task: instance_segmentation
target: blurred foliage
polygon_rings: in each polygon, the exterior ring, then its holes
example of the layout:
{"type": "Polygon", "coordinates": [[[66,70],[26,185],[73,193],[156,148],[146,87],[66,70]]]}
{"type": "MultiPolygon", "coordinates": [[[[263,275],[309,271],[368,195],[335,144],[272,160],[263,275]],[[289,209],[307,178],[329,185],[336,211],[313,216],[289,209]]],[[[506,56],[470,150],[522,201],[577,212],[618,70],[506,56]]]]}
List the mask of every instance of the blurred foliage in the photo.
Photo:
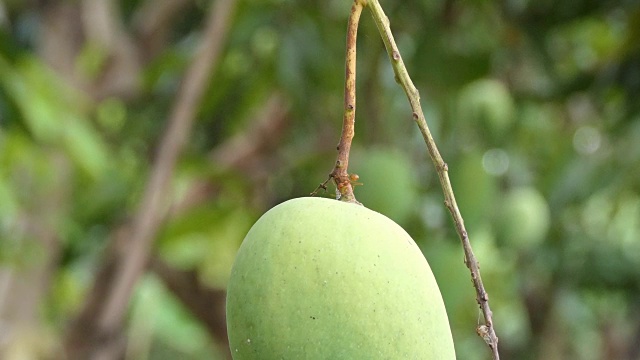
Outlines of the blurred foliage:
{"type": "MultiPolygon", "coordinates": [[[[633,0],[526,1],[382,0],[410,73],[420,91],[427,120],[449,168],[452,182],[489,295],[504,359],[640,359],[640,123],[640,6],[633,0]]],[[[45,10],[34,2],[0,2],[0,269],[27,271],[44,259],[49,248],[39,240],[43,232],[60,242],[52,277],[39,309],[39,328],[14,333],[7,359],[35,356],[44,349],[56,349],[69,318],[79,309],[111,234],[137,207],[166,118],[197,43],[209,1],[189,2],[169,31],[169,44],[141,68],[139,93],[132,97],[116,94],[102,99],[80,88],[42,59],[39,42],[45,10]]],[[[195,128],[177,169],[168,201],[178,201],[193,182],[200,179],[216,185],[218,195],[167,220],[158,236],[157,253],[175,268],[197,271],[208,286],[224,289],[235,251],[249,227],[262,212],[285,199],[308,195],[331,171],[341,127],[345,30],[350,3],[345,1],[240,0],[225,49],[197,115],[195,128]],[[243,171],[211,161],[210,152],[251,126],[265,101],[277,91],[291,103],[290,121],[276,147],[243,171]]],[[[358,67],[358,109],[351,172],[361,175],[356,190],[366,205],[397,220],[419,242],[441,286],[460,359],[488,359],[489,353],[475,331],[480,316],[459,243],[445,208],[437,177],[402,91],[397,85],[373,23],[365,11],[360,30],[358,67]]],[[[222,357],[204,328],[151,273],[140,282],[129,313],[129,359],[201,359],[222,357]]],[[[102,47],[87,42],[75,56],[77,70],[97,81],[108,59],[102,47]]],[[[132,32],[135,14],[144,1],[120,1],[121,21],[132,32]]],[[[5,293],[2,277],[0,307],[13,295],[5,293]]]]}

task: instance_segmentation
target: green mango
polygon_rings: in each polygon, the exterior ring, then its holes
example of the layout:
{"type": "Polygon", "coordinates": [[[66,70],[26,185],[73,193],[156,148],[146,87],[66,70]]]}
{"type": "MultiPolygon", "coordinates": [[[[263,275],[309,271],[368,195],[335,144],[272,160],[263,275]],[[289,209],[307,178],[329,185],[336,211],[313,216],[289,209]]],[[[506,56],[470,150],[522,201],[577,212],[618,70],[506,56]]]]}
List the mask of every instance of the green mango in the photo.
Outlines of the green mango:
{"type": "Polygon", "coordinates": [[[530,249],[534,249],[540,246],[546,238],[550,228],[551,220],[550,210],[547,201],[541,193],[535,187],[519,187],[511,190],[506,194],[502,204],[499,232],[505,242],[517,249],[523,250],[530,249]]]}
{"type": "Polygon", "coordinates": [[[266,212],[251,228],[240,248],[233,266],[227,292],[227,323],[231,352],[235,360],[248,359],[431,359],[444,360],[455,359],[454,344],[442,296],[428,263],[411,237],[398,225],[383,215],[359,205],[323,198],[298,198],[283,203],[266,212]]]}

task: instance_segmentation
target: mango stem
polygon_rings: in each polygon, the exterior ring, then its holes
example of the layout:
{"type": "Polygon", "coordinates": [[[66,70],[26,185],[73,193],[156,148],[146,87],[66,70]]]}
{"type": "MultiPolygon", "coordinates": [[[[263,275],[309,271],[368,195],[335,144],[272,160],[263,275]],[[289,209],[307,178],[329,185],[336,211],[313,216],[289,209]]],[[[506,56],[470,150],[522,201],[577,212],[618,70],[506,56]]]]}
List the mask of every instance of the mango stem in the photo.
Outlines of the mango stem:
{"type": "Polygon", "coordinates": [[[344,108],[343,127],[339,143],[337,147],[338,154],[335,166],[329,177],[333,179],[337,188],[337,197],[342,201],[350,202],[360,204],[356,199],[353,191],[353,187],[348,172],[349,156],[352,140],[354,136],[356,104],[356,48],[358,27],[361,14],[366,2],[362,0],[354,0],[349,17],[346,42],[345,88],[344,97],[344,108]]]}

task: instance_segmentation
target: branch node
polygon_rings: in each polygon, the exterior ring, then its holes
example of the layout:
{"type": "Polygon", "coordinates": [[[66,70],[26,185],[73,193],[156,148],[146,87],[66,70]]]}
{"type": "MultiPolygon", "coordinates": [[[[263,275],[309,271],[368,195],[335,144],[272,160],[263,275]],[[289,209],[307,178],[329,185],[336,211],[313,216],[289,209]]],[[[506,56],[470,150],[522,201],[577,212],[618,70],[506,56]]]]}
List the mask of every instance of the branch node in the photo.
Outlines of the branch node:
{"type": "Polygon", "coordinates": [[[327,189],[326,184],[333,178],[333,174],[329,174],[327,179],[317,187],[314,191],[310,193],[310,196],[316,196],[320,189],[323,189],[326,193],[327,189]]]}

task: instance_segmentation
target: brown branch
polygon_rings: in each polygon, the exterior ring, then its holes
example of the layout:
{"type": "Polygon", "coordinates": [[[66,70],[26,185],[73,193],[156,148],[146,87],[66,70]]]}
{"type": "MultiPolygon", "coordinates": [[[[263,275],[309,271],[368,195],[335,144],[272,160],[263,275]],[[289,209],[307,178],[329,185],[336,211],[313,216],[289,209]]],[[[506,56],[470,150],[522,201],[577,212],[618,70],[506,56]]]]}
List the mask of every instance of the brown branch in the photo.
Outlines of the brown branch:
{"type": "Polygon", "coordinates": [[[228,20],[235,4],[235,0],[219,0],[211,10],[209,21],[202,43],[191,66],[188,70],[169,120],[169,126],[160,144],[159,151],[141,204],[135,217],[128,255],[123,261],[123,265],[119,270],[113,290],[103,315],[99,320],[100,327],[113,328],[120,324],[135,283],[145,266],[155,234],[166,213],[166,206],[163,199],[168,190],[177,159],[189,136],[195,116],[226,34],[228,20]]]}
{"type": "Polygon", "coordinates": [[[476,290],[476,299],[484,316],[485,324],[478,326],[476,330],[489,347],[495,360],[499,359],[498,346],[498,338],[493,327],[492,313],[489,306],[489,297],[483,286],[478,263],[472,250],[467,231],[456,201],[448,175],[448,167],[440,154],[426,122],[421,106],[419,93],[412,81],[404,64],[390,28],[389,21],[378,0],[368,0],[368,4],[388,53],[397,81],[405,91],[413,112],[413,118],[417,124],[422,134],[435,167],[444,193],[445,205],[451,214],[465,254],[465,264],[470,270],[473,284],[476,290]]]}
{"type": "MultiPolygon", "coordinates": [[[[208,156],[212,163],[219,169],[237,171],[254,182],[263,181],[269,174],[266,168],[269,156],[279,143],[289,122],[289,103],[278,93],[274,93],[257,112],[255,120],[251,121],[251,125],[244,131],[227,140],[210,152],[208,156]]],[[[176,216],[197,205],[212,200],[219,191],[219,186],[206,179],[200,179],[194,181],[189,187],[182,198],[177,200],[172,206],[171,216],[176,216]]]]}
{"type": "MultiPolygon", "coordinates": [[[[77,325],[89,328],[95,335],[88,338],[107,340],[105,346],[97,346],[94,350],[95,343],[87,347],[89,351],[95,350],[92,355],[76,354],[79,358],[112,359],[116,353],[108,340],[113,338],[112,334],[118,334],[135,285],[146,266],[153,241],[157,231],[168,210],[166,195],[169,191],[172,176],[179,155],[190,134],[196,113],[213,69],[218,60],[235,4],[235,0],[219,0],[212,7],[202,42],[192,64],[187,71],[169,119],[169,125],[160,143],[159,152],[154,162],[149,180],[140,205],[133,219],[130,231],[117,231],[127,235],[126,250],[119,253],[114,265],[108,259],[104,267],[114,266],[114,274],[104,275],[114,280],[106,284],[102,283],[103,277],[97,277],[94,292],[106,288],[105,297],[99,298],[90,296],[80,317],[90,322],[77,325]],[[87,319],[87,312],[91,309],[97,310],[87,319]]],[[[69,334],[79,334],[71,329],[69,334]]]]}
{"type": "Polygon", "coordinates": [[[348,172],[349,154],[354,133],[356,104],[356,74],[357,34],[359,21],[365,2],[364,0],[354,0],[348,22],[346,45],[346,53],[344,107],[343,127],[339,143],[337,147],[338,154],[335,166],[330,176],[335,182],[341,200],[349,202],[360,203],[356,200],[348,172]]]}
{"type": "Polygon", "coordinates": [[[269,148],[275,147],[279,142],[282,131],[287,124],[287,114],[289,110],[289,105],[280,93],[273,93],[260,109],[255,119],[247,130],[233,137],[216,148],[209,154],[209,158],[217,164],[221,165],[225,168],[231,168],[242,170],[246,173],[256,155],[269,148]]]}
{"type": "MultiPolygon", "coordinates": [[[[227,140],[215,149],[209,153],[209,157],[216,167],[233,171],[238,171],[250,177],[256,177],[256,172],[262,173],[259,167],[264,165],[264,159],[277,145],[288,123],[289,103],[278,93],[273,93],[258,110],[256,117],[246,130],[227,140]]],[[[157,257],[152,257],[150,263],[151,270],[160,277],[167,288],[201,321],[212,337],[216,339],[221,348],[228,350],[228,342],[226,329],[225,306],[225,291],[206,287],[198,281],[197,272],[174,269],[157,257]]],[[[204,202],[214,201],[218,191],[216,185],[204,179],[193,181],[184,197],[172,205],[170,217],[179,216],[187,210],[204,202]]],[[[227,357],[231,359],[231,353],[226,353],[227,357]]]]}
{"type": "Polygon", "coordinates": [[[130,229],[124,226],[118,228],[111,236],[111,241],[96,275],[92,289],[86,296],[82,310],[70,324],[66,332],[64,340],[65,358],[71,360],[80,360],[89,358],[96,347],[107,346],[115,353],[120,353],[125,343],[122,334],[116,329],[100,329],[96,323],[96,315],[101,313],[105,304],[105,300],[109,295],[120,260],[123,256],[124,247],[129,237],[130,229]]]}
{"type": "Polygon", "coordinates": [[[216,339],[220,349],[225,349],[227,358],[231,360],[231,353],[229,352],[227,332],[225,307],[226,293],[222,290],[209,288],[201,284],[196,271],[183,271],[174,269],[161,260],[156,257],[152,257],[150,261],[150,268],[154,273],[160,277],[165,285],[192,313],[197,319],[203,323],[213,339],[216,339]]]}

